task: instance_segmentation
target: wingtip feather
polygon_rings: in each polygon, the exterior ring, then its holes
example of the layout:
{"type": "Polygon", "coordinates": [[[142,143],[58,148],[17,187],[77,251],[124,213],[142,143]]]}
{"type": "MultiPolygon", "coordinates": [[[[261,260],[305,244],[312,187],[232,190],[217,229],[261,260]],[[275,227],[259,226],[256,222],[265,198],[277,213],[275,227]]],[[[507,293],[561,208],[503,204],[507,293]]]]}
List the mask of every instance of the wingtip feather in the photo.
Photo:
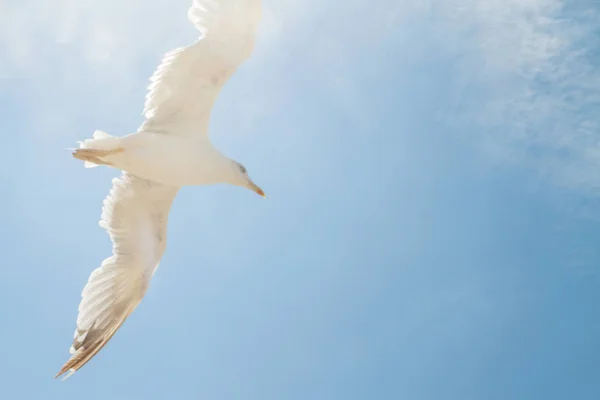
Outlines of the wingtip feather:
{"type": "Polygon", "coordinates": [[[76,372],[76,369],[72,368],[69,367],[70,362],[66,362],[61,369],[54,377],[54,379],[56,379],[60,377],[66,373],[69,372],[68,374],[64,376],[61,380],[63,381],[67,379],[71,376],[76,372]]]}

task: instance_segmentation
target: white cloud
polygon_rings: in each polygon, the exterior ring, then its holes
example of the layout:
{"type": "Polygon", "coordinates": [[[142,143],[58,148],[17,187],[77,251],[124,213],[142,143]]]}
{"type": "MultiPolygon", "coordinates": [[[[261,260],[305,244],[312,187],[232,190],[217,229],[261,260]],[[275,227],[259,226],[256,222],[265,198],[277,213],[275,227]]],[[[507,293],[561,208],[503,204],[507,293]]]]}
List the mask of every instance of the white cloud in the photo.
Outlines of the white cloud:
{"type": "MultiPolygon", "coordinates": [[[[66,110],[84,119],[104,111],[111,116],[115,110],[131,109],[133,104],[137,104],[140,113],[148,78],[164,53],[176,47],[193,43],[198,34],[186,17],[191,0],[134,0],[123,2],[116,0],[57,0],[50,3],[37,0],[25,0],[21,2],[4,2],[0,4],[0,56],[3,61],[0,65],[0,76],[6,86],[19,85],[20,91],[28,90],[32,110],[37,108],[50,116],[52,108],[63,115],[66,110]]],[[[305,15],[306,6],[300,0],[287,0],[276,4],[274,10],[267,1],[264,5],[264,14],[259,44],[253,58],[267,57],[270,50],[283,38],[295,33],[305,15]]],[[[36,123],[41,126],[45,122],[36,117],[36,123]]]]}

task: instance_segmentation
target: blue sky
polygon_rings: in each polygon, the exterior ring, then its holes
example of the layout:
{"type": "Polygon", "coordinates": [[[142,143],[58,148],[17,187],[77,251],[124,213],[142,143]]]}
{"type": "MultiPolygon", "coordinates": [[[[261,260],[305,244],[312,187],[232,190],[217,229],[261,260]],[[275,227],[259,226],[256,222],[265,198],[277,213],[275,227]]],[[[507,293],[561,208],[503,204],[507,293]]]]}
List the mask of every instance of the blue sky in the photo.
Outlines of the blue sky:
{"type": "Polygon", "coordinates": [[[186,17],[189,0],[100,1],[60,0],[50,3],[36,0],[0,3],[0,99],[5,153],[1,160],[4,267],[0,269],[1,361],[2,393],[6,398],[35,399],[255,399],[597,399],[600,395],[600,317],[599,191],[600,187],[598,32],[599,5],[592,1],[525,0],[382,0],[377,2],[297,0],[267,1],[255,53],[226,85],[215,106],[211,126],[213,141],[227,154],[243,163],[268,196],[267,201],[240,188],[223,186],[183,188],[171,211],[168,248],[145,300],[101,353],[66,383],[51,379],[68,356],[80,293],[89,274],[111,252],[107,234],[97,226],[101,204],[117,171],[101,168],[87,171],[64,150],[98,129],[123,136],[139,127],[147,80],[164,51],[194,41],[197,35],[186,17]]]}

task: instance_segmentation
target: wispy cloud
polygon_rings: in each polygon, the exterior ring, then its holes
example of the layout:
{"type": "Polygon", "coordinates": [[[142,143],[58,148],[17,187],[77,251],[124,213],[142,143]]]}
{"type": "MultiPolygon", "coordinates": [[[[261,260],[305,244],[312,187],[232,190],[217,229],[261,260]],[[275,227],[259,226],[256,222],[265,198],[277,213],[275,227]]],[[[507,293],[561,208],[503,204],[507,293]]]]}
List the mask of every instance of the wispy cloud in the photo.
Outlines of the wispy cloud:
{"type": "Polygon", "coordinates": [[[463,1],[453,2],[454,13],[447,11],[443,13],[439,36],[442,43],[454,43],[448,51],[460,65],[454,85],[456,105],[446,115],[447,121],[465,130],[467,138],[498,160],[528,165],[558,184],[594,193],[600,189],[598,146],[600,118],[597,113],[600,102],[600,73],[597,68],[600,41],[594,32],[600,13],[600,7],[594,2],[581,3],[577,6],[555,0],[502,1],[463,1]]]}
{"type": "MultiPolygon", "coordinates": [[[[355,68],[365,50],[395,38],[402,62],[437,61],[448,76],[445,107],[437,107],[447,130],[465,132],[462,138],[502,162],[526,164],[561,184],[593,191],[600,190],[598,132],[600,118],[595,111],[600,104],[600,73],[597,68],[600,41],[594,33],[600,13],[600,6],[591,1],[571,5],[561,0],[473,0],[350,2],[342,6],[315,1],[286,0],[278,2],[264,1],[264,18],[255,58],[265,60],[279,56],[291,45],[305,53],[305,67],[349,115],[366,125],[374,122],[368,117],[370,100],[365,94],[366,88],[357,86],[355,76],[361,72],[355,68]]],[[[34,131],[58,132],[68,130],[68,119],[56,116],[68,114],[91,120],[110,115],[113,121],[131,117],[115,111],[138,104],[140,109],[147,79],[162,53],[182,44],[182,37],[194,41],[196,33],[185,17],[189,0],[127,1],[61,0],[48,4],[32,0],[23,2],[3,2],[0,6],[0,77],[19,77],[41,112],[34,131]],[[57,90],[66,103],[54,104],[57,90]]],[[[241,116],[268,110],[267,103],[283,94],[270,93],[263,101],[237,102],[241,116]]],[[[364,63],[363,69],[386,68],[373,60],[373,64],[364,63]]],[[[246,68],[259,68],[262,63],[252,63],[246,68]]],[[[249,86],[238,88],[241,92],[253,90],[249,86]]]]}

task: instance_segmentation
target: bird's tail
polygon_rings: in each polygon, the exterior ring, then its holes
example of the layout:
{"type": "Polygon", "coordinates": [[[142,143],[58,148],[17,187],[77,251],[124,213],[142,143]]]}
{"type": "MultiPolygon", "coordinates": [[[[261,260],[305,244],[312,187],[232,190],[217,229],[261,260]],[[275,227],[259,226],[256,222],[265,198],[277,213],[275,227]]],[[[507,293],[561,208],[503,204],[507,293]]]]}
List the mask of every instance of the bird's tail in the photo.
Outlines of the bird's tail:
{"type": "Polygon", "coordinates": [[[112,136],[105,132],[97,130],[94,133],[92,138],[86,139],[79,143],[80,148],[73,151],[73,156],[84,161],[84,166],[87,168],[97,167],[99,165],[112,165],[107,161],[102,158],[119,153],[124,151],[122,144],[122,138],[112,136]]]}

